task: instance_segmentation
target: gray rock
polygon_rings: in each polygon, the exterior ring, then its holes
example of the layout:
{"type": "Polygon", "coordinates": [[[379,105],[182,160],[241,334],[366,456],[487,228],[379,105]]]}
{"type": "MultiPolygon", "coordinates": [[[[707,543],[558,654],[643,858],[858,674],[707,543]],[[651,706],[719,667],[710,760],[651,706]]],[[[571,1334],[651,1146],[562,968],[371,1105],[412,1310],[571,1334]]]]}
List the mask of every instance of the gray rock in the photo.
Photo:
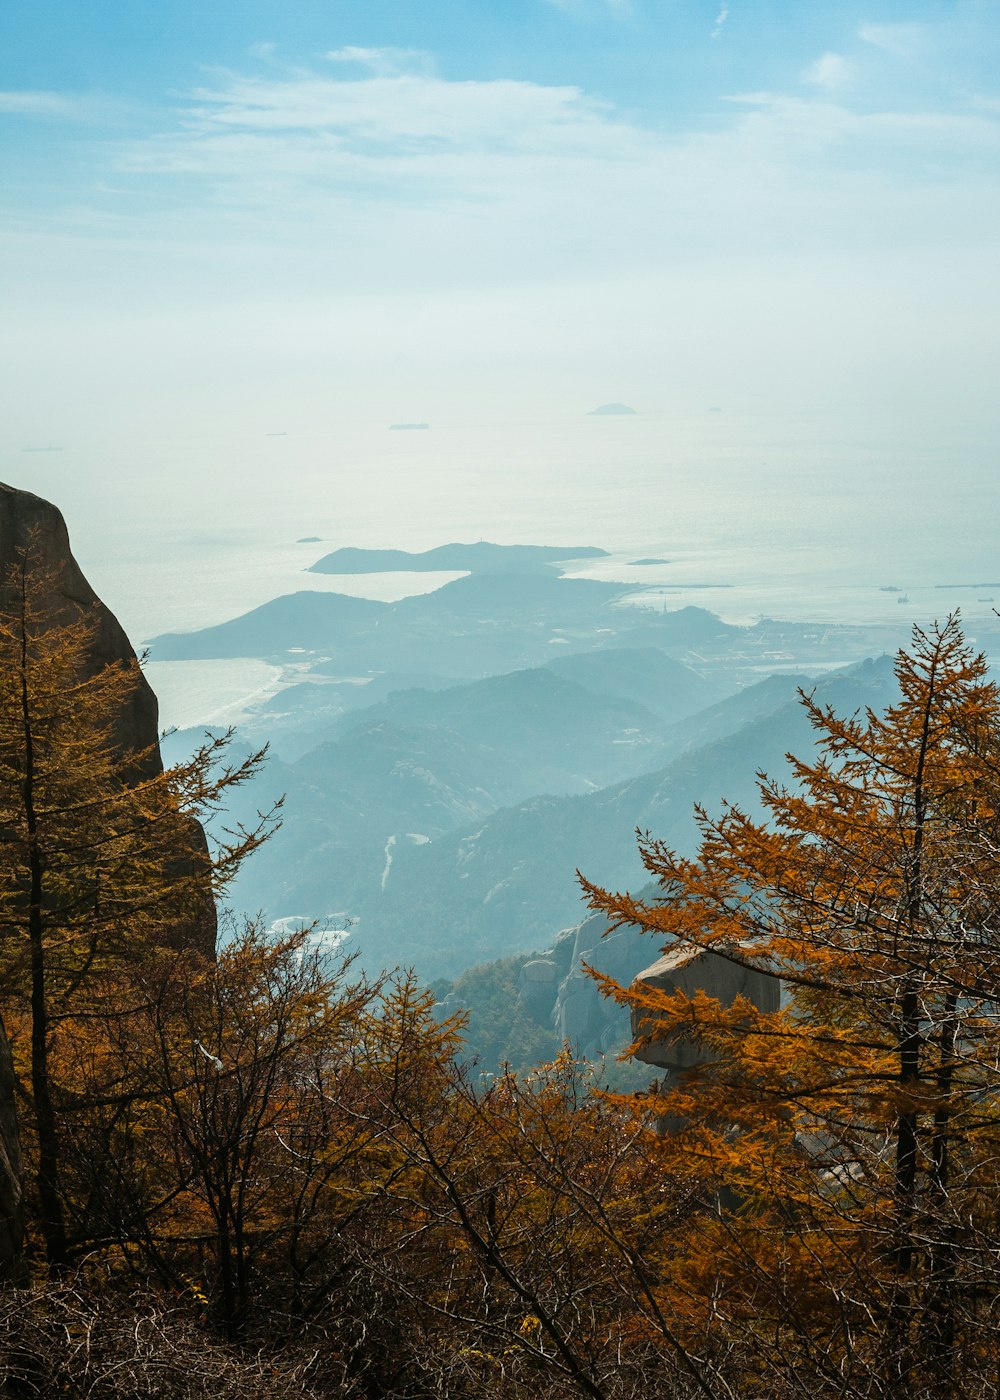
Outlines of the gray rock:
{"type": "MultiPolygon", "coordinates": [[[[677,944],[634,979],[644,988],[660,990],[668,995],[680,992],[689,997],[700,991],[729,1007],[737,997],[743,997],[764,1012],[777,1011],[780,1001],[780,980],[762,964],[755,966],[750,951],[735,950],[733,959],[687,944],[677,944]]],[[[648,1042],[636,1052],[636,1058],[666,1070],[668,1078],[710,1061],[712,1052],[686,1038],[666,1038],[658,1034],[656,1015],[637,1008],[632,1011],[632,1032],[635,1039],[648,1037],[648,1042]]]]}
{"type": "Polygon", "coordinates": [[[617,1003],[602,995],[599,986],[586,970],[592,968],[627,986],[648,963],[650,952],[649,939],[635,928],[624,928],[607,935],[607,920],[603,914],[595,914],[559,937],[571,951],[553,1010],[553,1018],[559,1038],[578,1048],[586,1057],[597,1057],[609,1050],[628,1043],[628,1015],[617,1003]]]}
{"type": "Polygon", "coordinates": [[[537,958],[522,964],[518,978],[518,998],[527,1011],[538,1021],[543,1022],[550,1018],[559,980],[557,964],[553,958],[537,958]]]}

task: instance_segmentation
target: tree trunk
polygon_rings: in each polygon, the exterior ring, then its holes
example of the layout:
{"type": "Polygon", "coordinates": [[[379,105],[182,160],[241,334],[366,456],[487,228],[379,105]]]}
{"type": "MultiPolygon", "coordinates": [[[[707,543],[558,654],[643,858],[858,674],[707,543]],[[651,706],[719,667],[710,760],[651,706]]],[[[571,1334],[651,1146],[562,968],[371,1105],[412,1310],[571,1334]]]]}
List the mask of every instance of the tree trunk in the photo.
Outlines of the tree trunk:
{"type": "Polygon", "coordinates": [[[50,1271],[59,1271],[67,1265],[68,1254],[64,1220],[58,1185],[59,1148],[48,1066],[48,1011],[45,973],[43,903],[44,876],[35,803],[35,780],[34,735],[28,685],[29,662],[28,657],[26,577],[22,568],[21,665],[20,683],[24,749],[23,754],[24,773],[22,796],[28,851],[29,883],[28,917],[31,987],[31,1075],[35,1122],[38,1140],[38,1167],[36,1179],[39,1196],[40,1224],[50,1271]]]}
{"type": "Polygon", "coordinates": [[[22,1163],[15,1097],[15,1079],[11,1053],[4,1026],[0,1019],[0,1284],[23,1284],[25,1280],[23,1257],[23,1236],[24,1220],[22,1163]]]}

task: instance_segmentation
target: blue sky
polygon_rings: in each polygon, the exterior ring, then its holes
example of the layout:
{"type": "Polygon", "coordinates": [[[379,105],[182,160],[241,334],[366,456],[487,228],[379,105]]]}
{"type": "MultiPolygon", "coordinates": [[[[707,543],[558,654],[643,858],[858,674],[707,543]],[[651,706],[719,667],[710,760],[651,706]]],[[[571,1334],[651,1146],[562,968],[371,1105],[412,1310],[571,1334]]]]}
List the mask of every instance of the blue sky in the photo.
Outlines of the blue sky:
{"type": "Polygon", "coordinates": [[[118,433],[159,439],[185,421],[217,430],[297,422],[317,431],[328,413],[365,420],[550,412],[574,414],[604,398],[625,398],[653,410],[762,406],[769,414],[830,413],[849,403],[860,425],[890,411],[994,428],[1000,316],[995,239],[1000,222],[1000,12],[997,2],[818,4],[805,0],[341,0],[226,0],[6,0],[0,77],[5,302],[1,350],[8,393],[4,450],[118,433]]]}

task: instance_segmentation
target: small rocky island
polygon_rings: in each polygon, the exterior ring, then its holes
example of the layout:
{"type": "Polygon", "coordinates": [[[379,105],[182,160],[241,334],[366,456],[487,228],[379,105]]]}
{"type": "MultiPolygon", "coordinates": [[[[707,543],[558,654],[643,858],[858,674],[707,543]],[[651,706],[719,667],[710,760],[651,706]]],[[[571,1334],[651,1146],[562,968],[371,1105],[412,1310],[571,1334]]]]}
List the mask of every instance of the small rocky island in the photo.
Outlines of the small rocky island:
{"type": "Polygon", "coordinates": [[[569,546],[501,545],[481,541],[471,544],[448,544],[417,553],[394,549],[341,548],[323,557],[310,567],[309,572],[327,574],[355,574],[385,572],[418,572],[457,571],[473,573],[518,573],[551,572],[556,562],[607,557],[607,551],[594,547],[569,546]]]}

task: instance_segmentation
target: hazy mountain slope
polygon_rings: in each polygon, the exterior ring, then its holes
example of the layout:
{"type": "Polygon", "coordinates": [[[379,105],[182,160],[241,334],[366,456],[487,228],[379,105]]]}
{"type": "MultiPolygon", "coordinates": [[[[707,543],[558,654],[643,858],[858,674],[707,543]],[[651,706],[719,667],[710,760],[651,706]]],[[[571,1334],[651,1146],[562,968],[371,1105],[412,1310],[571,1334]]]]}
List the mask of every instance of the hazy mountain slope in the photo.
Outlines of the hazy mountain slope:
{"type": "Polygon", "coordinates": [[[391,605],[367,599],[313,590],[280,597],[233,620],[191,633],[161,635],[152,641],[151,650],[157,660],[284,656],[293,649],[329,651],[342,649],[351,639],[367,632],[389,611],[391,605]]]}
{"type": "Polygon", "coordinates": [[[361,723],[383,722],[442,727],[456,734],[478,738],[497,750],[520,755],[522,761],[562,771],[578,772],[587,768],[589,753],[596,747],[627,746],[626,730],[651,735],[663,726],[654,713],[632,700],[598,694],[543,667],[518,671],[439,691],[414,688],[394,693],[384,702],[358,714],[347,715],[333,726],[331,737],[342,737],[361,723]]]}
{"type": "Polygon", "coordinates": [[[257,857],[242,889],[250,904],[274,909],[297,889],[310,898],[342,906],[381,879],[383,850],[388,839],[411,832],[434,837],[544,790],[562,793],[592,789],[655,764],[658,753],[656,716],[627,701],[594,694],[541,668],[437,692],[410,689],[343,721],[333,738],[280,770],[286,799],[284,827],[257,857]]]}
{"type": "Polygon", "coordinates": [[[599,626],[606,626],[610,636],[616,625],[631,625],[633,610],[614,609],[611,605],[621,594],[621,587],[588,580],[516,575],[474,575],[456,580],[435,591],[389,604],[319,592],[287,595],[231,621],[193,633],[164,635],[153,640],[152,651],[156,660],[241,656],[288,659],[291,652],[334,658],[341,673],[397,671],[452,673],[469,678],[508,671],[551,659],[553,645],[569,645],[581,649],[595,645],[599,626]]]}
{"type": "Polygon", "coordinates": [[[714,647],[744,638],[750,629],[725,623],[713,613],[701,607],[689,606],[675,610],[661,611],[651,603],[647,606],[630,605],[629,636],[628,645],[632,647],[653,647],[674,654],[682,654],[707,644],[714,647]]]}
{"type": "MultiPolygon", "coordinates": [[[[402,851],[379,898],[360,907],[359,945],[369,963],[415,962],[426,976],[448,975],[475,962],[545,945],[553,930],[577,921],[581,909],[573,871],[578,867],[599,882],[615,886],[638,885],[645,877],[636,853],[634,828],[646,829],[682,850],[692,850],[697,835],[691,811],[696,801],[713,810],[726,798],[757,811],[756,770],[784,773],[786,750],[808,753],[813,734],[801,705],[792,703],[728,736],[685,754],[664,769],[588,796],[569,798],[540,797],[500,811],[464,831],[449,834],[426,846],[402,851]]],[[[819,696],[848,714],[863,704],[885,705],[895,693],[890,663],[868,663],[852,673],[818,685],[819,696]]]]}
{"type": "Polygon", "coordinates": [[[385,865],[396,840],[430,838],[486,816],[511,795],[509,789],[492,792],[476,784],[476,776],[491,766],[491,757],[480,754],[474,744],[440,730],[418,730],[375,723],[351,736],[350,741],[326,745],[294,765],[272,760],[252,789],[235,793],[230,816],[246,821],[264,801],[285,794],[284,825],[247,866],[233,895],[237,906],[274,918],[305,909],[315,916],[355,905],[379,889],[385,865]]]}
{"type": "Polygon", "coordinates": [[[446,689],[463,683],[460,679],[427,673],[386,673],[369,677],[345,677],[337,674],[340,668],[328,663],[309,672],[318,678],[284,687],[258,705],[253,714],[240,723],[240,732],[254,742],[270,742],[273,750],[289,761],[294,761],[334,736],[334,727],[346,716],[353,716],[353,723],[358,723],[358,714],[374,707],[395,692],[417,686],[426,690],[446,689]],[[324,669],[331,673],[327,678],[324,669]]]}
{"type": "Polygon", "coordinates": [[[598,694],[623,698],[640,704],[667,721],[677,721],[701,710],[726,696],[727,689],[715,681],[704,678],[656,647],[632,648],[620,647],[556,657],[547,664],[547,669],[598,694]]]}
{"type": "Polygon", "coordinates": [[[430,593],[411,596],[394,605],[395,610],[407,617],[466,617],[470,615],[498,618],[561,618],[565,621],[591,616],[626,591],[625,586],[588,579],[566,578],[544,574],[487,574],[483,573],[457,579],[430,593]]]}
{"type": "MultiPolygon", "coordinates": [[[[787,679],[777,678],[754,688],[753,704],[736,695],[714,709],[708,741],[685,751],[665,767],[585,796],[534,796],[496,810],[517,783],[532,780],[509,752],[491,748],[486,737],[389,723],[362,725],[334,744],[324,745],[294,765],[274,764],[255,791],[241,795],[249,811],[283,788],[288,792],[285,828],[248,866],[235,893],[237,904],[276,917],[303,910],[317,915],[343,909],[362,919],[357,938],[371,966],[414,961],[425,975],[448,974],[479,961],[545,945],[557,928],[576,922],[581,908],[573,871],[579,866],[605,884],[635,883],[643,878],[633,839],[636,825],[687,849],[694,839],[693,803],[717,805],[724,797],[754,806],[756,769],[783,772],[786,750],[808,751],[812,731],[787,679]],[[718,734],[728,721],[736,732],[718,734]]],[[[891,665],[883,660],[822,680],[817,687],[820,697],[848,714],[862,704],[885,704],[892,694],[891,665]]]]}
{"type": "MultiPolygon", "coordinates": [[[[620,748],[650,741],[664,731],[664,725],[702,710],[726,692],[717,681],[707,680],[657,649],[617,649],[558,656],[541,670],[516,672],[467,684],[452,676],[388,673],[371,678],[310,679],[284,689],[261,704],[251,720],[240,727],[243,733],[270,739],[282,756],[293,760],[322,743],[343,737],[358,723],[372,721],[412,724],[474,725],[477,734],[490,729],[492,744],[500,744],[504,733],[521,740],[529,729],[561,746],[573,741],[560,706],[572,708],[571,729],[577,729],[583,692],[590,696],[590,724],[599,724],[603,703],[609,732],[620,748]],[[545,675],[557,679],[576,690],[545,683],[545,675]],[[622,738],[624,728],[637,729],[642,737],[622,738]],[[453,689],[451,696],[428,694],[453,689]]],[[[621,761],[602,777],[587,776],[602,783],[637,770],[634,763],[621,761]]],[[[661,760],[651,751],[645,766],[654,766],[661,760]]],[[[576,763],[575,771],[586,770],[587,764],[576,763]]],[[[330,662],[322,670],[335,671],[330,662]]]]}
{"type": "MultiPolygon", "coordinates": [[[[667,653],[716,687],[715,697],[776,670],[846,664],[899,642],[892,629],[820,626],[763,621],[749,628],[728,625],[703,608],[687,607],[669,612],[635,604],[635,591],[617,584],[534,573],[471,574],[432,592],[388,604],[334,594],[305,592],[286,596],[224,624],[187,634],[168,634],[152,641],[154,660],[248,657],[316,666],[319,674],[362,679],[393,673],[475,679],[545,664],[575,654],[648,649],[667,653]]],[[[610,681],[613,667],[596,680],[601,667],[595,660],[590,686],[602,693],[617,693],[610,681]]],[[[655,687],[649,677],[634,675],[640,698],[648,702],[655,687]]]]}
{"type": "Polygon", "coordinates": [[[800,673],[784,673],[769,676],[668,726],[663,735],[664,746],[673,757],[689,749],[716,741],[796,700],[799,689],[809,691],[817,685],[817,679],[800,673]]]}

